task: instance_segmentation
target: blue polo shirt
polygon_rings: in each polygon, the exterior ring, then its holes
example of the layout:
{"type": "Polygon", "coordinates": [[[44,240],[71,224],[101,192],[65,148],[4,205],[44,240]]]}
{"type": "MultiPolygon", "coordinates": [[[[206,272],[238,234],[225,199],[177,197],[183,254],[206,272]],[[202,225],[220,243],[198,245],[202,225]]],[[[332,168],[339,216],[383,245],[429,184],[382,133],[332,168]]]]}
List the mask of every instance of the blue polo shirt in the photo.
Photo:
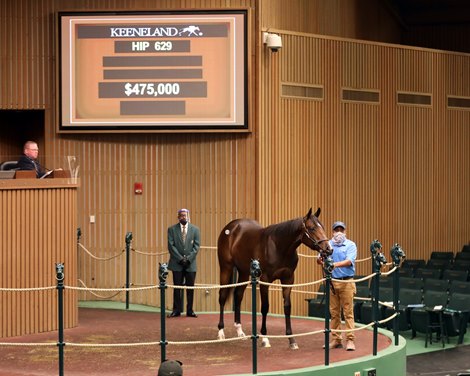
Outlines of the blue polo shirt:
{"type": "Polygon", "coordinates": [[[343,243],[339,245],[335,244],[332,240],[329,241],[330,245],[333,250],[332,256],[333,262],[338,262],[346,260],[349,260],[353,263],[347,267],[341,267],[335,268],[332,272],[332,277],[335,278],[354,277],[355,273],[355,262],[357,254],[357,249],[356,245],[352,240],[346,239],[343,243]]]}

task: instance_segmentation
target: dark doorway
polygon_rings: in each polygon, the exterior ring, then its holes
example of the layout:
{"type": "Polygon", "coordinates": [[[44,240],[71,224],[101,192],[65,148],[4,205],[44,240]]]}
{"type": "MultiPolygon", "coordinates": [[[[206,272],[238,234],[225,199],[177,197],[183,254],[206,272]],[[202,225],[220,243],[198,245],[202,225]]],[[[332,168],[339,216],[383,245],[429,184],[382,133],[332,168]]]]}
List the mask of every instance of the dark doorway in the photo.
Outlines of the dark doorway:
{"type": "Polygon", "coordinates": [[[23,146],[26,141],[32,140],[37,142],[40,150],[40,157],[47,155],[45,148],[45,110],[0,110],[0,162],[8,160],[16,160],[23,152],[23,146]]]}

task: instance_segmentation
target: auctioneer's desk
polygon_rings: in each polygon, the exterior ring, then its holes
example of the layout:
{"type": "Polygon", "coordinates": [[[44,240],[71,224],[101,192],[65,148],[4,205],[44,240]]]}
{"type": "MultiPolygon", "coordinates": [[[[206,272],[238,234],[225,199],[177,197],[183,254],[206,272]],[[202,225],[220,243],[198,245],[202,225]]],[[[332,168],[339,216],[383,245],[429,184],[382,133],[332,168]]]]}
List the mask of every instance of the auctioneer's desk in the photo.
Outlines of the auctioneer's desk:
{"type": "MultiPolygon", "coordinates": [[[[32,288],[56,286],[56,274],[55,263],[64,263],[65,285],[76,286],[77,270],[76,240],[77,218],[77,179],[55,178],[51,179],[8,179],[0,180],[0,289],[0,328],[0,338],[57,330],[58,326],[57,303],[57,290],[53,289],[20,291],[7,291],[4,289],[19,288],[32,288]]],[[[64,289],[64,328],[77,327],[78,319],[78,303],[76,291],[64,289]]]]}

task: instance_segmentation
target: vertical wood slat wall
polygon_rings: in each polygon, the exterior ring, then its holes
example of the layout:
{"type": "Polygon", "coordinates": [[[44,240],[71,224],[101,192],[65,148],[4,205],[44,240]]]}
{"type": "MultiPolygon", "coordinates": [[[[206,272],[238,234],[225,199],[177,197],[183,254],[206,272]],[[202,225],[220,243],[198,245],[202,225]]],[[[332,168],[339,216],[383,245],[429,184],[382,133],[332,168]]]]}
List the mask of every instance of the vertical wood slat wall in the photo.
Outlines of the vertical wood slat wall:
{"type": "MultiPolygon", "coordinates": [[[[0,2],[0,60],[1,66],[0,109],[45,109],[45,153],[50,156],[76,155],[80,161],[81,182],[77,225],[82,227],[82,243],[97,257],[110,257],[123,250],[126,231],[134,232],[133,249],[150,253],[166,253],[166,227],[176,222],[176,210],[183,205],[191,209],[191,220],[201,227],[203,248],[199,257],[198,283],[218,283],[218,267],[214,248],[220,228],[235,217],[255,217],[265,225],[305,214],[310,206],[322,206],[322,219],[327,229],[332,221],[341,218],[348,222],[351,237],[359,243],[359,257],[367,257],[369,241],[379,237],[387,251],[393,242],[400,242],[410,257],[427,257],[432,250],[456,250],[469,240],[468,153],[469,111],[447,110],[441,99],[448,94],[468,97],[468,55],[338,39],[285,31],[297,29],[298,14],[316,13],[312,31],[353,38],[358,36],[355,26],[359,2],[291,1],[288,10],[279,0],[223,1],[77,1],[70,3],[52,1],[13,0],[0,2]],[[250,120],[254,125],[252,134],[146,135],[60,135],[55,133],[55,12],[59,10],[192,9],[249,7],[254,13],[249,26],[251,35],[249,52],[257,63],[249,71],[251,90],[250,120]],[[281,96],[281,85],[290,83],[323,86],[324,100],[291,99],[281,96]],[[380,104],[342,102],[341,88],[371,89],[380,91],[380,104]],[[432,94],[432,107],[397,105],[396,91],[432,94]],[[273,55],[261,45],[261,27],[282,33],[284,48],[273,55]],[[138,197],[133,194],[133,182],[143,182],[144,194],[138,197]],[[89,223],[89,215],[96,215],[96,224],[89,223]],[[346,3],[351,12],[340,8],[346,3]]],[[[100,262],[80,252],[80,277],[89,287],[114,287],[123,285],[124,267],[122,255],[109,262],[100,262]]],[[[166,255],[155,257],[134,252],[131,277],[134,284],[156,284],[158,261],[166,261],[166,255]]],[[[310,281],[321,276],[311,259],[300,259],[296,282],[310,281]]],[[[217,310],[217,292],[211,291],[196,294],[197,310],[217,310]]],[[[133,303],[158,304],[155,293],[132,293],[133,303]]],[[[294,294],[294,314],[306,313],[305,294],[294,294]]],[[[397,28],[387,19],[387,41],[398,40],[397,28]]],[[[279,294],[273,293],[272,311],[283,312],[279,294]]],[[[369,31],[380,39],[380,26],[369,26],[369,31]]],[[[367,263],[357,269],[362,274],[369,272],[367,263]]],[[[90,293],[79,293],[80,298],[95,299],[90,293]]],[[[302,246],[299,252],[310,253],[302,246]]],[[[123,300],[123,294],[113,299],[123,300]]]]}
{"type": "MultiPolygon", "coordinates": [[[[77,192],[76,187],[50,188],[2,187],[0,189],[0,282],[2,288],[33,288],[52,287],[52,289],[25,292],[7,291],[0,292],[0,338],[57,330],[57,296],[55,263],[65,263],[65,285],[76,286],[77,271],[77,255],[75,249],[74,237],[76,225],[77,207],[76,208],[77,192]]],[[[76,327],[78,321],[77,293],[73,290],[65,290],[64,295],[64,328],[76,327]]]]}
{"type": "MultiPolygon", "coordinates": [[[[169,225],[176,223],[176,211],[183,206],[191,209],[191,220],[201,228],[203,242],[206,246],[201,252],[199,263],[202,270],[210,266],[210,273],[199,273],[197,281],[213,283],[217,262],[213,248],[221,228],[232,219],[238,217],[255,217],[255,138],[249,134],[180,134],[56,135],[55,94],[55,54],[56,12],[70,10],[113,10],[218,9],[254,9],[255,0],[225,1],[173,1],[79,1],[72,4],[48,0],[41,1],[21,0],[1,2],[0,7],[0,45],[7,47],[0,51],[3,84],[0,90],[0,109],[45,109],[45,139],[41,154],[49,168],[60,167],[60,156],[76,155],[80,165],[81,186],[78,193],[78,222],[83,234],[81,240],[86,248],[99,258],[109,258],[122,251],[126,232],[133,232],[133,251],[132,282],[137,286],[157,283],[158,262],[166,261],[166,232],[169,225]],[[26,59],[34,45],[34,53],[47,61],[37,71],[31,68],[36,58],[26,59]],[[36,24],[40,45],[35,45],[26,23],[36,24]],[[143,195],[134,195],[133,187],[135,182],[143,182],[143,195]],[[39,94],[40,106],[34,98],[24,96],[23,90],[39,94]],[[164,256],[149,256],[141,253],[163,253],[164,256]],[[96,223],[90,224],[89,215],[95,216],[96,223]],[[21,19],[21,30],[16,30],[19,24],[14,19],[21,19]],[[205,262],[204,249],[208,254],[205,262]]],[[[79,248],[80,280],[88,287],[115,287],[124,285],[125,267],[124,257],[120,256],[108,262],[98,261],[79,248]]],[[[156,294],[134,293],[136,303],[156,304],[156,294]]],[[[251,36],[254,31],[254,17],[250,14],[248,21],[249,41],[248,50],[252,50],[251,36]]],[[[98,299],[101,294],[79,293],[80,298],[98,299]]],[[[15,155],[5,145],[1,145],[0,155],[15,155]]],[[[255,118],[253,110],[249,115],[249,122],[254,126],[255,118]]],[[[251,93],[255,82],[251,79],[248,84],[251,93]]],[[[113,299],[123,299],[123,293],[113,299]]],[[[248,68],[251,76],[253,70],[250,64],[248,68]]],[[[253,103],[254,94],[249,97],[253,103]]],[[[172,304],[170,296],[168,307],[172,304]]]]}
{"type": "MultiPolygon", "coordinates": [[[[283,37],[282,51],[274,54],[267,49],[261,50],[261,116],[259,156],[260,215],[265,223],[272,223],[305,211],[309,205],[320,206],[324,213],[321,218],[330,234],[331,222],[343,219],[348,225],[349,236],[357,242],[360,259],[369,257],[369,244],[376,238],[382,242],[386,256],[394,243],[402,244],[409,258],[427,258],[435,250],[458,252],[470,238],[470,147],[470,110],[447,109],[447,95],[470,97],[470,82],[470,55],[324,37],[270,29],[283,37]],[[279,88],[289,84],[324,87],[324,98],[320,100],[279,96],[279,88]],[[344,87],[379,92],[379,103],[345,101],[341,99],[341,91],[344,87]],[[431,95],[432,101],[430,106],[397,104],[397,92],[405,92],[431,95]]],[[[301,260],[295,281],[301,283],[321,278],[319,267],[301,260]]],[[[301,313],[305,295],[294,294],[293,304],[301,313]]],[[[272,294],[274,311],[281,312],[283,304],[278,294],[272,294]]],[[[356,268],[359,274],[370,274],[370,262],[363,262],[356,268]]]]}

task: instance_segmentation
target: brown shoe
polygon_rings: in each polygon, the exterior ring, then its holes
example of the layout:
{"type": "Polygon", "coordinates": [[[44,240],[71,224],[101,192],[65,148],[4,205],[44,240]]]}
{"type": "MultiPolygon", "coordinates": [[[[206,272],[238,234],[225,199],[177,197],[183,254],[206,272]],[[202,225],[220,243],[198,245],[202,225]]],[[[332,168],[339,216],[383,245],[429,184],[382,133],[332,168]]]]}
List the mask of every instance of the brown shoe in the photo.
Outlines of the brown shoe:
{"type": "Polygon", "coordinates": [[[347,340],[346,349],[348,351],[355,351],[355,346],[354,341],[350,340],[347,340]]]}
{"type": "MultiPolygon", "coordinates": [[[[342,348],[343,346],[341,341],[333,340],[329,342],[329,349],[342,348]]],[[[324,348],[325,348],[324,344],[323,347],[324,348]]]]}

